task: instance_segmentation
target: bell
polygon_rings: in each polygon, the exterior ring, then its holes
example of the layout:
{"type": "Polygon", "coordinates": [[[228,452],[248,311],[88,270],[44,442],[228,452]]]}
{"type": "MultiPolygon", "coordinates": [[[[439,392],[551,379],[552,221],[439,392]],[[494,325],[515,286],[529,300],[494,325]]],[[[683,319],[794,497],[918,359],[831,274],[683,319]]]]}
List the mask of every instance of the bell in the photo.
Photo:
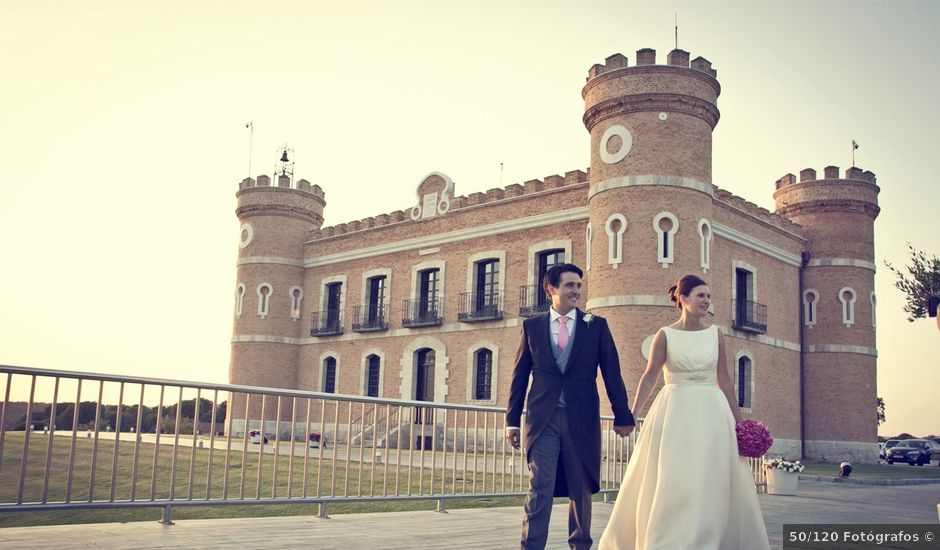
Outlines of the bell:
{"type": "Polygon", "coordinates": [[[284,150],[280,159],[280,162],[285,162],[283,163],[289,162],[288,156],[286,150],[284,150]]]}

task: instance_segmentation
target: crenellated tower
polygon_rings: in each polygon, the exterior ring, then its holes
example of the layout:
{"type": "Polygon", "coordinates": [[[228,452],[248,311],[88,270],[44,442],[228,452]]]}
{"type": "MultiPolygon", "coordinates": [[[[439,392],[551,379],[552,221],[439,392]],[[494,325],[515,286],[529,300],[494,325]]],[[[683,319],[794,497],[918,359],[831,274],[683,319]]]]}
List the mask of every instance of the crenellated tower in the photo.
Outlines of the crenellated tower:
{"type": "Polygon", "coordinates": [[[698,233],[711,224],[715,189],[712,183],[712,132],[720,118],[716,102],[721,90],[710,62],[700,56],[690,62],[690,53],[677,49],[669,52],[665,65],[656,65],[656,52],[650,48],[636,51],[636,66],[629,66],[627,57],[616,53],[590,69],[582,94],[586,104],[583,122],[590,133],[589,222],[588,232],[589,284],[588,308],[612,320],[611,326],[620,351],[627,385],[636,383],[646,363],[640,352],[643,342],[660,326],[673,322],[676,313],[666,296],[667,287],[685,273],[702,273],[698,233]]]}
{"type": "Polygon", "coordinates": [[[802,226],[807,240],[802,273],[803,397],[805,455],[810,459],[873,462],[877,459],[876,384],[876,365],[877,361],[874,280],[874,221],[879,212],[878,189],[874,173],[852,167],[840,179],[838,166],[827,166],[819,180],[814,169],[804,169],[796,176],[789,173],[776,182],[776,213],[802,226]]]}
{"type": "MultiPolygon", "coordinates": [[[[236,288],[236,303],[229,377],[230,383],[257,386],[288,388],[296,387],[296,371],[299,359],[299,348],[304,336],[303,308],[304,292],[304,258],[303,245],[311,232],[322,226],[325,196],[320,187],[302,179],[293,187],[289,175],[282,174],[277,177],[277,185],[272,187],[270,177],[247,178],[239,184],[237,214],[241,223],[236,288]]],[[[235,397],[230,407],[229,420],[240,424],[233,427],[236,432],[241,431],[244,420],[244,402],[235,397]]],[[[265,408],[265,419],[275,420],[276,408],[273,401],[265,408]]],[[[251,405],[250,419],[259,419],[260,403],[251,405]]]]}

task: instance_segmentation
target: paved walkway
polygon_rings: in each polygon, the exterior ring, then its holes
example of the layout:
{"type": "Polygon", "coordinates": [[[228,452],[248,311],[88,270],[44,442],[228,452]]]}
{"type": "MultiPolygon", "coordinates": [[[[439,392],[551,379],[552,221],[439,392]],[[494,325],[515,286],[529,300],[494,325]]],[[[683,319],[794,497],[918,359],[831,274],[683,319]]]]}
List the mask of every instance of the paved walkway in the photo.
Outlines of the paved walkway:
{"type": "MultiPolygon", "coordinates": [[[[301,546],[323,549],[373,550],[424,549],[496,550],[517,548],[522,508],[456,509],[445,514],[428,511],[335,515],[330,519],[318,519],[309,516],[210,520],[182,520],[171,526],[150,522],[0,528],[0,548],[33,549],[97,548],[134,549],[182,547],[204,549],[261,548],[293,548],[301,546]]],[[[940,484],[905,486],[881,486],[801,480],[798,496],[759,495],[772,549],[782,548],[782,523],[922,523],[937,524],[940,484]]],[[[548,549],[566,549],[566,506],[556,505],[548,549]]],[[[595,503],[592,534],[598,538],[609,517],[613,504],[595,503]]]]}

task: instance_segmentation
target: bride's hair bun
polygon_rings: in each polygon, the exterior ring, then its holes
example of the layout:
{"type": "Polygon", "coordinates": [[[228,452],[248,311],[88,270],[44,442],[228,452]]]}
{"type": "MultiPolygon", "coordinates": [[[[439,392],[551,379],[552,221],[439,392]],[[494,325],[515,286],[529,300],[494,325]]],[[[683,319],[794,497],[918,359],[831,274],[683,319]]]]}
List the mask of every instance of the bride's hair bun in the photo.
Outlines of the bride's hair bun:
{"type": "Polygon", "coordinates": [[[668,290],[668,296],[670,300],[674,303],[678,303],[678,297],[677,293],[678,287],[677,285],[672,285],[668,290]]]}

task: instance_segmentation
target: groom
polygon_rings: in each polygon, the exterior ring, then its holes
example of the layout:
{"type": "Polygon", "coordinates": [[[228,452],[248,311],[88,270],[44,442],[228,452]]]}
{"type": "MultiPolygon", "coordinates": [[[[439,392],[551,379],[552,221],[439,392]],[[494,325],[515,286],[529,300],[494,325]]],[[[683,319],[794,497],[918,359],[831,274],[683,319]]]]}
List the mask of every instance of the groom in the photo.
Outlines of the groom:
{"type": "Polygon", "coordinates": [[[605,319],[581,312],[577,307],[581,294],[583,272],[574,264],[559,264],[548,270],[542,285],[552,301],[551,311],[524,320],[520,345],[511,379],[506,421],[506,438],[514,448],[520,447],[520,423],[530,377],[532,381],[528,396],[525,424],[530,486],[526,497],[521,549],[543,549],[546,543],[553,496],[569,496],[569,544],[572,549],[589,549],[593,543],[590,534],[592,494],[600,491],[601,441],[600,416],[596,377],[599,366],[614,413],[614,430],[621,438],[630,434],[635,422],[629,408],[616,348],[605,319]]]}

